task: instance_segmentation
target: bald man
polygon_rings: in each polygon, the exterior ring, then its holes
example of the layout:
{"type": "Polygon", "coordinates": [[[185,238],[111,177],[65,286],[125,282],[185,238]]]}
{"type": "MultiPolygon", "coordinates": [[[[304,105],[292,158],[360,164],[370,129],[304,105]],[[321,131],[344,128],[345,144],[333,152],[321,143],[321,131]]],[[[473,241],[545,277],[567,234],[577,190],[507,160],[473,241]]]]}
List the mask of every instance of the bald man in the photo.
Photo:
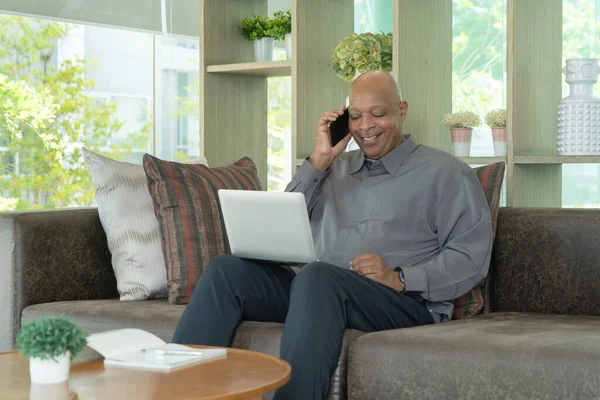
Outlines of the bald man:
{"type": "Polygon", "coordinates": [[[389,73],[378,71],[362,74],[353,82],[350,94],[348,135],[333,148],[331,144],[328,125],[344,113],[344,108],[325,112],[318,122],[315,151],[301,166],[286,190],[305,194],[319,262],[307,264],[297,274],[291,269],[265,262],[222,256],[212,259],[200,280],[177,328],[173,342],[230,346],[237,326],[243,320],[285,322],[279,354],[293,366],[291,380],[275,393],[275,399],[323,399],[328,392],[330,379],[337,365],[344,329],[348,328],[371,332],[445,322],[451,319],[454,299],[468,292],[487,275],[492,243],[491,215],[482,188],[473,170],[461,161],[444,152],[415,143],[409,135],[403,136],[401,130],[409,106],[401,98],[398,86],[389,73]],[[361,150],[344,152],[352,136],[361,150]]]}

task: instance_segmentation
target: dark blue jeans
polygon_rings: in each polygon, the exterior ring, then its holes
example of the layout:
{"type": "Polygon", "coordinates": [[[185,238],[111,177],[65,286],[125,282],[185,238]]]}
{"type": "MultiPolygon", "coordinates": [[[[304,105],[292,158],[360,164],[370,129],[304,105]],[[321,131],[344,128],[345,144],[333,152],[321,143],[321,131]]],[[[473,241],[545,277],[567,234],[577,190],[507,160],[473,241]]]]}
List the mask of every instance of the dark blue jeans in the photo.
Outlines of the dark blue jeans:
{"type": "Polygon", "coordinates": [[[307,264],[297,275],[291,270],[272,263],[238,258],[233,256],[218,256],[211,260],[201,277],[175,331],[173,343],[231,346],[237,326],[244,320],[285,323],[281,342],[280,357],[290,363],[292,370],[291,381],[275,392],[275,399],[323,399],[328,393],[330,379],[335,370],[341,348],[344,328],[349,328],[369,332],[409,327],[435,323],[422,298],[403,295],[388,287],[347,269],[320,262],[307,264]]]}

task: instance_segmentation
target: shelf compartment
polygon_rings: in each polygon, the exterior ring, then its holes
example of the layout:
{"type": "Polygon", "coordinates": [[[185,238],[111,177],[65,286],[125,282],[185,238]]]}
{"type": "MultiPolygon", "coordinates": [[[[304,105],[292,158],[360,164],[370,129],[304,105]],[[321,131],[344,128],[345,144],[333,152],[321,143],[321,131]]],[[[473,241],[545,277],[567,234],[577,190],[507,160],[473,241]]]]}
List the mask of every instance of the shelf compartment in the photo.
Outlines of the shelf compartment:
{"type": "Polygon", "coordinates": [[[600,155],[596,156],[590,156],[514,156],[514,164],[559,164],[582,163],[580,164],[589,163],[600,163],[600,155]]]}
{"type": "Polygon", "coordinates": [[[292,64],[292,60],[284,60],[280,61],[256,62],[214,65],[212,65],[207,67],[207,73],[220,73],[251,76],[266,77],[274,77],[291,76],[292,64]]]}

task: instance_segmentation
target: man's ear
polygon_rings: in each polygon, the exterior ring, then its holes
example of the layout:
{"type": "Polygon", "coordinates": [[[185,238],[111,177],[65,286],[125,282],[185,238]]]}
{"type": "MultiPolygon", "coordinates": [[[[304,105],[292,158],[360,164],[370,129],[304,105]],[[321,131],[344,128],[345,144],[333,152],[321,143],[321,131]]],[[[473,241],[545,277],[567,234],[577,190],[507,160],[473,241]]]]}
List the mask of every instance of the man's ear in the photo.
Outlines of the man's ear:
{"type": "Polygon", "coordinates": [[[408,104],[406,101],[402,101],[399,106],[400,112],[400,116],[401,122],[404,122],[406,114],[408,110],[408,104]]]}

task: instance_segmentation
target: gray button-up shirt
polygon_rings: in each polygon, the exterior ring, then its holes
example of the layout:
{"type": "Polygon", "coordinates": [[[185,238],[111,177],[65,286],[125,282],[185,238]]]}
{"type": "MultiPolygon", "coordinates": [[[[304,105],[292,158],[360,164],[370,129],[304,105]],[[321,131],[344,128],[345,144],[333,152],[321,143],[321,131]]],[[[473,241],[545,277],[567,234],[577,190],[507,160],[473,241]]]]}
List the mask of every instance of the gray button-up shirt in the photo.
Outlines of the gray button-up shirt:
{"type": "Polygon", "coordinates": [[[391,269],[399,266],[404,270],[406,291],[421,293],[436,322],[450,320],[453,312],[453,300],[468,292],[487,275],[492,250],[492,231],[490,210],[476,174],[467,164],[447,153],[422,145],[417,145],[407,134],[403,143],[379,160],[365,160],[364,154],[359,150],[344,153],[338,157],[327,171],[316,169],[306,160],[285,190],[305,194],[318,259],[347,269],[351,260],[360,253],[378,253],[391,269]]]}

